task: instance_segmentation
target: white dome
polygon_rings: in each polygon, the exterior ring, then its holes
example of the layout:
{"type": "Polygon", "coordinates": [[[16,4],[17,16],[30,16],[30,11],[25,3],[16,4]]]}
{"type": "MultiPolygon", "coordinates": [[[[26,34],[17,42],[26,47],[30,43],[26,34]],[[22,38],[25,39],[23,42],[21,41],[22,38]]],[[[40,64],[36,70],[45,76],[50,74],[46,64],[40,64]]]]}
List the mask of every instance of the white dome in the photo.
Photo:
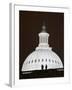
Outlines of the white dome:
{"type": "Polygon", "coordinates": [[[56,54],[51,50],[46,50],[42,49],[44,50],[37,50],[31,53],[26,59],[23,65],[22,70],[22,71],[26,71],[37,70],[41,70],[42,69],[42,65],[44,70],[46,69],[50,69],[63,68],[62,62],[61,61],[57,54],[56,54]]]}
{"type": "MultiPolygon", "coordinates": [[[[63,68],[63,65],[60,58],[59,57],[55,52],[53,52],[51,47],[49,47],[48,40],[49,34],[43,30],[43,32],[39,33],[39,44],[37,48],[36,46],[36,50],[29,55],[25,60],[22,67],[22,71],[30,71],[37,70],[41,70],[44,69],[42,70],[52,69],[63,68]]],[[[45,29],[45,26],[42,28],[45,29]]]]}

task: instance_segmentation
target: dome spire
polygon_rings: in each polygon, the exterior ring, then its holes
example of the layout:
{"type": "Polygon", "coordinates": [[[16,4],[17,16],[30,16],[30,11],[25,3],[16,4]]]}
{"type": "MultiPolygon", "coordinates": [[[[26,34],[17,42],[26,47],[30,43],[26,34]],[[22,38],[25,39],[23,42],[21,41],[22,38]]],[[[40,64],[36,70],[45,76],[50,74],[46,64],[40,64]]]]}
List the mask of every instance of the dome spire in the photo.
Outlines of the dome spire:
{"type": "Polygon", "coordinates": [[[46,32],[46,29],[45,22],[43,22],[42,31],[42,32],[46,32]]]}

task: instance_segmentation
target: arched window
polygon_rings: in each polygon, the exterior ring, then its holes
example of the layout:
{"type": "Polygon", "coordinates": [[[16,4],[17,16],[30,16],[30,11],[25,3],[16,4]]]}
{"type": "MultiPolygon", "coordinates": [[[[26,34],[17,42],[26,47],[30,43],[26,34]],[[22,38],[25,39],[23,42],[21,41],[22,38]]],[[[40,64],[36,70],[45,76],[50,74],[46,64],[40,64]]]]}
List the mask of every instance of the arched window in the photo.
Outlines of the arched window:
{"type": "Polygon", "coordinates": [[[41,64],[41,70],[45,69],[44,68],[43,64],[42,66],[41,64]]]}
{"type": "Polygon", "coordinates": [[[54,60],[51,61],[54,63],[54,60]]]}
{"type": "Polygon", "coordinates": [[[45,69],[47,70],[47,65],[45,65],[45,69]]]}
{"type": "Polygon", "coordinates": [[[56,61],[55,59],[55,63],[58,63],[56,61]]]}
{"type": "Polygon", "coordinates": [[[47,63],[47,58],[46,61],[47,63]]]}
{"type": "Polygon", "coordinates": [[[33,64],[33,59],[32,62],[33,64]]]}
{"type": "Polygon", "coordinates": [[[51,62],[50,58],[49,61],[50,62],[51,62]]]}
{"type": "Polygon", "coordinates": [[[35,60],[35,64],[37,62],[36,58],[35,60]]]}
{"type": "Polygon", "coordinates": [[[40,59],[38,59],[38,62],[40,62],[40,59]]]}
{"type": "Polygon", "coordinates": [[[45,59],[42,59],[42,63],[44,60],[45,59]]]}

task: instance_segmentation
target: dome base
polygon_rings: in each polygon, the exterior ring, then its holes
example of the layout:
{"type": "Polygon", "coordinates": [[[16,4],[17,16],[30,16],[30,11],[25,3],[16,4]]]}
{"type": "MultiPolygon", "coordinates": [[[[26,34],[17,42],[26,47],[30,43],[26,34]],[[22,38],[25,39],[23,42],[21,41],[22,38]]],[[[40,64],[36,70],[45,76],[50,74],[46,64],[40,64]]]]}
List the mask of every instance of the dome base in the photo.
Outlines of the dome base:
{"type": "Polygon", "coordinates": [[[45,44],[39,44],[38,48],[37,46],[36,49],[37,50],[41,49],[52,50],[52,47],[49,47],[48,43],[47,45],[45,44]]]}
{"type": "Polygon", "coordinates": [[[55,69],[43,70],[36,70],[29,72],[31,71],[21,72],[20,79],[25,79],[38,78],[45,78],[58,77],[64,77],[64,69],[62,68],[63,69],[59,68],[61,69],[55,69]]]}

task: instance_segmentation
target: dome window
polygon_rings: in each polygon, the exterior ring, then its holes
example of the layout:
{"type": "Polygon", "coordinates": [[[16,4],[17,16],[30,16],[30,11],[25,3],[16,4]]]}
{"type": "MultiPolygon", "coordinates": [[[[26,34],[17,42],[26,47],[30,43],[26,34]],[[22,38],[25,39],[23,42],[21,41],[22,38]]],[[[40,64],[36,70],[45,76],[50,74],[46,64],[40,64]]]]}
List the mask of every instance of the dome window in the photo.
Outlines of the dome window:
{"type": "Polygon", "coordinates": [[[47,63],[47,58],[46,61],[47,63]]]}
{"type": "Polygon", "coordinates": [[[54,60],[51,61],[54,63],[54,60]]]}
{"type": "Polygon", "coordinates": [[[36,58],[35,60],[35,64],[37,62],[36,58]]]}
{"type": "Polygon", "coordinates": [[[50,62],[51,62],[50,58],[49,61],[50,62]]]}
{"type": "Polygon", "coordinates": [[[58,63],[56,61],[55,59],[55,63],[58,63]]]}
{"type": "Polygon", "coordinates": [[[42,63],[44,60],[45,59],[42,59],[42,63]]]}
{"type": "Polygon", "coordinates": [[[38,62],[40,62],[40,59],[38,59],[38,62]]]}
{"type": "Polygon", "coordinates": [[[33,59],[32,62],[33,64],[33,59]]]}

